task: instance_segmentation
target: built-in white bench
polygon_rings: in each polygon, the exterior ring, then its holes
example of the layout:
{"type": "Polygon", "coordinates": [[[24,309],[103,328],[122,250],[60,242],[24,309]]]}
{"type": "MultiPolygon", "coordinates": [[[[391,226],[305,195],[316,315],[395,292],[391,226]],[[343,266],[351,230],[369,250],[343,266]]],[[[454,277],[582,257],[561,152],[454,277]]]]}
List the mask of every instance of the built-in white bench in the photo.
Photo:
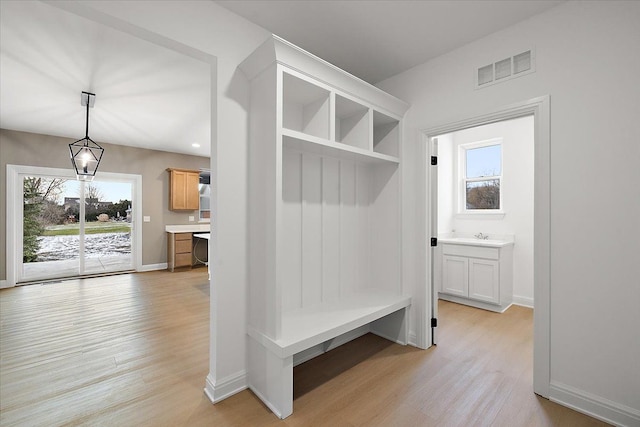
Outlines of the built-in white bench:
{"type": "Polygon", "coordinates": [[[392,295],[387,292],[373,292],[369,290],[365,293],[356,293],[330,302],[285,313],[282,318],[282,333],[280,339],[274,340],[253,329],[247,331],[254,340],[249,340],[250,350],[249,354],[256,359],[249,361],[252,366],[261,365],[266,369],[253,371],[249,386],[279,418],[285,418],[293,412],[293,376],[294,356],[304,351],[362,327],[368,325],[369,331],[400,344],[406,345],[408,340],[407,317],[411,301],[411,297],[392,295]]]}
{"type": "Polygon", "coordinates": [[[402,254],[401,163],[402,119],[410,105],[346,73],[276,36],[272,36],[239,65],[251,85],[249,144],[249,249],[247,329],[247,385],[276,414],[283,419],[293,412],[293,367],[369,331],[402,344],[408,341],[407,314],[411,301],[402,279],[402,254]]]}

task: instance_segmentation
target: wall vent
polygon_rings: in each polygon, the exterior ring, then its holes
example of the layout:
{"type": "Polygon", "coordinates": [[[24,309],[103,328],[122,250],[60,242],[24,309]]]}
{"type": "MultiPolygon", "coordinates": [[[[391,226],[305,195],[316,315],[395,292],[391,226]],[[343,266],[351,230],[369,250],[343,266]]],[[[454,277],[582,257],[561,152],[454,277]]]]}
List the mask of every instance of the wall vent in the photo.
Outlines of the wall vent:
{"type": "Polygon", "coordinates": [[[482,66],[477,69],[476,82],[476,88],[488,86],[535,71],[534,64],[533,48],[508,58],[497,61],[491,64],[482,66]]]}
{"type": "Polygon", "coordinates": [[[493,81],[493,64],[492,64],[485,66],[478,69],[478,85],[489,83],[493,81]]]}

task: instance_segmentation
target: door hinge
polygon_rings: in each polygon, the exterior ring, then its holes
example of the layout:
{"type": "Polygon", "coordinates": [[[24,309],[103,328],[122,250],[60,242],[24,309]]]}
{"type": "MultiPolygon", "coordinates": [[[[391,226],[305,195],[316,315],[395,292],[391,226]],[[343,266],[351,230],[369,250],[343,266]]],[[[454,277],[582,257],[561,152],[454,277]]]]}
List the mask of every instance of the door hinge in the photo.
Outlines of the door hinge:
{"type": "Polygon", "coordinates": [[[435,166],[436,164],[437,166],[437,156],[431,156],[431,165],[435,166]]]}
{"type": "Polygon", "coordinates": [[[431,248],[432,247],[438,246],[437,245],[437,241],[438,239],[434,237],[432,237],[430,241],[431,248]]]}
{"type": "Polygon", "coordinates": [[[431,328],[433,328],[437,327],[437,318],[431,318],[431,328]]]}

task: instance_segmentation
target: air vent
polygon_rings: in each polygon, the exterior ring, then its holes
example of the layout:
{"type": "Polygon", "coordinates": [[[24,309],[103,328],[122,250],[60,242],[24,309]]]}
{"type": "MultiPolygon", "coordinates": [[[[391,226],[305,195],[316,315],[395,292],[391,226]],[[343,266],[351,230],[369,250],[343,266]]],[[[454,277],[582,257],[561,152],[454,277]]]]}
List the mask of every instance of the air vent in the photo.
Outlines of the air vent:
{"type": "Polygon", "coordinates": [[[477,68],[477,88],[481,87],[490,86],[494,84],[535,71],[533,51],[532,49],[526,51],[505,59],[500,60],[488,65],[477,68]]]}
{"type": "Polygon", "coordinates": [[[513,57],[514,69],[514,75],[531,69],[531,50],[524,52],[513,57]]]}
{"type": "Polygon", "coordinates": [[[489,83],[493,81],[493,64],[491,64],[484,67],[481,67],[478,71],[478,85],[481,85],[489,83]]]}
{"type": "Polygon", "coordinates": [[[511,76],[511,58],[509,58],[495,63],[495,79],[497,80],[505,78],[511,76]]]}

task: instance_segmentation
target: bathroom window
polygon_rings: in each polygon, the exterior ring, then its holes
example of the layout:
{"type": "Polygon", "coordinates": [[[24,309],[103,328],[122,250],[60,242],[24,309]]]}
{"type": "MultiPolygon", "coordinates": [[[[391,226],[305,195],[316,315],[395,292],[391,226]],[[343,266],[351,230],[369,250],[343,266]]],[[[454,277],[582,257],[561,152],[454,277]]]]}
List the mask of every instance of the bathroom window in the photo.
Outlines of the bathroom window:
{"type": "Polygon", "coordinates": [[[502,139],[493,139],[486,141],[476,142],[468,144],[460,145],[460,161],[459,165],[461,189],[460,194],[460,213],[479,213],[502,212],[501,188],[502,180],[502,139]]]}

